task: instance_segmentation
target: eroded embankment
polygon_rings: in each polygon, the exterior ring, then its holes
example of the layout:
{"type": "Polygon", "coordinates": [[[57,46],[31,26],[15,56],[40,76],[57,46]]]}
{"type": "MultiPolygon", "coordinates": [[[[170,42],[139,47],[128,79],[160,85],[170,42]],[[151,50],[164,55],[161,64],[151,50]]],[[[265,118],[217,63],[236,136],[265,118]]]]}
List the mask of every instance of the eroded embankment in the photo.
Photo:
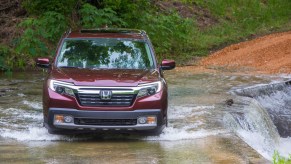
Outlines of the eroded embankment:
{"type": "Polygon", "coordinates": [[[203,59],[200,63],[204,66],[223,66],[236,69],[240,67],[243,67],[260,72],[267,73],[291,73],[291,31],[288,32],[272,34],[267,36],[261,37],[253,40],[240,43],[232,45],[214,53],[207,58],[203,59]]]}
{"type": "Polygon", "coordinates": [[[194,66],[178,68],[184,70],[203,70],[207,69],[212,71],[223,70],[228,70],[232,72],[254,73],[273,74],[291,74],[291,31],[287,32],[277,33],[261,37],[248,41],[243,42],[236,44],[231,45],[220,50],[214,53],[203,59],[199,62],[198,66],[194,66]]]}

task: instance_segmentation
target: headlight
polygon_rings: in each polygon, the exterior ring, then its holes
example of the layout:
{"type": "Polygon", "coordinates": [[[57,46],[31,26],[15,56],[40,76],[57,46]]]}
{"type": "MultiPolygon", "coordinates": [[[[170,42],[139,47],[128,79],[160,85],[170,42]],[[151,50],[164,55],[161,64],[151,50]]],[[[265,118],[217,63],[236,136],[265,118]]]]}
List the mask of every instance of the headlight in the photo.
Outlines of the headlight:
{"type": "Polygon", "coordinates": [[[49,84],[49,88],[56,92],[60,94],[63,94],[71,96],[75,96],[74,91],[71,87],[70,89],[70,86],[75,86],[71,83],[63,82],[62,81],[50,80],[49,84]]]}
{"type": "Polygon", "coordinates": [[[146,96],[153,95],[161,91],[162,87],[162,82],[159,81],[157,82],[145,84],[142,84],[138,86],[141,87],[138,93],[137,97],[142,97],[146,96]]]}

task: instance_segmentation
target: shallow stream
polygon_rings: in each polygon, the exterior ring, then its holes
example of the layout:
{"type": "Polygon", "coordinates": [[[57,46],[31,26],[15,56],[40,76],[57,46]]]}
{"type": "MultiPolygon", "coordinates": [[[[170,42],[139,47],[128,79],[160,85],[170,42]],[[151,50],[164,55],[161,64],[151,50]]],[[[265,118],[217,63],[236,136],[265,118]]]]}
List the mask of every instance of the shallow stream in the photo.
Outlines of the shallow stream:
{"type": "Polygon", "coordinates": [[[271,160],[274,150],[278,150],[283,155],[287,156],[291,151],[291,138],[281,137],[283,133],[288,135],[288,127],[290,132],[291,119],[290,102],[291,95],[290,91],[291,86],[284,83],[289,80],[291,76],[265,76],[224,74],[180,72],[179,70],[166,72],[166,76],[169,87],[169,125],[159,137],[146,137],[131,135],[92,135],[74,136],[50,135],[42,125],[42,84],[45,73],[30,72],[24,73],[15,73],[9,75],[0,74],[0,163],[21,163],[25,162],[46,163],[256,163],[260,162],[265,163],[271,160]],[[275,89],[267,93],[263,92],[254,96],[249,93],[258,93],[257,88],[264,84],[277,83],[284,86],[282,90],[275,89]],[[283,121],[287,119],[287,125],[282,125],[283,121]]]}

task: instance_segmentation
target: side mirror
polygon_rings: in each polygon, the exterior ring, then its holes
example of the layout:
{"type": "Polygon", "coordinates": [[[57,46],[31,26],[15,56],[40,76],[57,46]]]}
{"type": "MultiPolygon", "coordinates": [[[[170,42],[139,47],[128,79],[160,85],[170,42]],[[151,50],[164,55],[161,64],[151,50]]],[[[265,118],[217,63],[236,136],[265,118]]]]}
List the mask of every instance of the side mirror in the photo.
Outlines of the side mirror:
{"type": "Polygon", "coordinates": [[[175,61],[173,60],[169,60],[165,59],[162,61],[161,68],[163,70],[170,70],[175,68],[175,61]]]}
{"type": "Polygon", "coordinates": [[[39,67],[43,68],[47,68],[51,65],[50,64],[49,58],[37,58],[36,61],[36,65],[39,67]]]}

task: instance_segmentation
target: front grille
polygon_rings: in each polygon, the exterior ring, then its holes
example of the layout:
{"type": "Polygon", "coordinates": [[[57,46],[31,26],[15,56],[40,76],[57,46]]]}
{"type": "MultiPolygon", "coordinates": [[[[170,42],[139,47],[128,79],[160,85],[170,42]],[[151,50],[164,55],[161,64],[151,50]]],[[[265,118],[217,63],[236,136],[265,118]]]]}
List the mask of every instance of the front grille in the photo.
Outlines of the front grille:
{"type": "Polygon", "coordinates": [[[74,121],[75,124],[80,125],[95,125],[112,126],[118,126],[131,125],[135,125],[137,124],[137,120],[135,119],[95,119],[75,118],[74,121]]]}
{"type": "Polygon", "coordinates": [[[113,94],[110,100],[101,100],[99,94],[98,94],[79,93],[78,92],[78,96],[80,104],[80,105],[85,106],[90,106],[94,107],[103,106],[128,106],[132,105],[135,95],[133,94],[113,94]]]}

